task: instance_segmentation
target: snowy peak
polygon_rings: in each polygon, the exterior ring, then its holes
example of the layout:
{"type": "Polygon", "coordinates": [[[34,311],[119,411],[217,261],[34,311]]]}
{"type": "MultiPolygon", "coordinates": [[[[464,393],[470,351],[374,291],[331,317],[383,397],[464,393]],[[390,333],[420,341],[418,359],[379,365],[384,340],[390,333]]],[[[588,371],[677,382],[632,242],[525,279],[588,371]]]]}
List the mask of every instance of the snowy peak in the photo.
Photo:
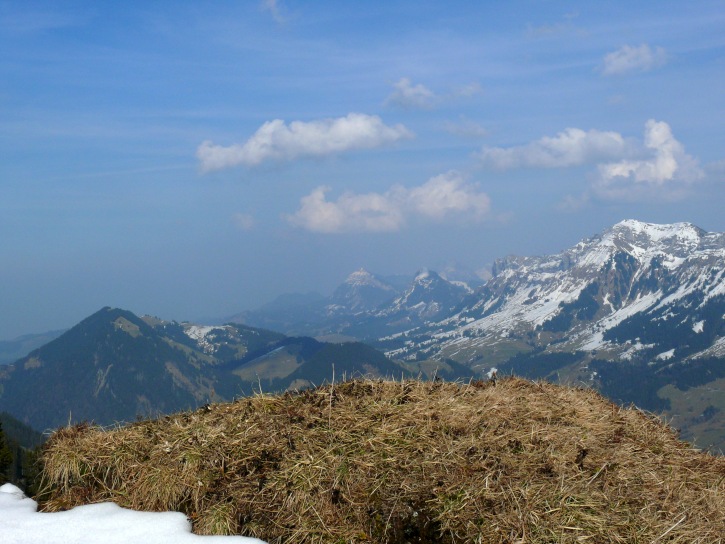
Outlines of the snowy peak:
{"type": "Polygon", "coordinates": [[[707,234],[705,231],[689,223],[661,224],[646,223],[633,220],[624,220],[606,231],[602,238],[604,242],[611,242],[623,246],[630,246],[634,254],[658,251],[684,257],[690,252],[702,247],[707,234]]]}
{"type": "MultiPolygon", "coordinates": [[[[442,307],[435,317],[435,321],[416,331],[408,331],[405,345],[389,351],[393,356],[414,357],[419,351],[467,364],[488,351],[510,353],[532,350],[599,352],[620,361],[622,357],[645,357],[662,355],[657,361],[673,358],[702,356],[712,343],[725,345],[725,329],[719,330],[725,321],[725,235],[707,232],[689,223],[662,225],[626,220],[558,254],[538,257],[508,257],[496,261],[491,279],[473,294],[464,298],[446,318],[442,307]],[[673,344],[672,338],[681,339],[681,344],[673,344]],[[420,341],[410,339],[419,335],[420,341]]],[[[420,293],[439,290],[431,288],[441,277],[425,272],[417,277],[412,289],[396,302],[409,307],[426,299],[420,293]]]]}
{"type": "Polygon", "coordinates": [[[351,312],[355,313],[373,310],[396,296],[398,292],[393,286],[366,270],[361,268],[348,276],[344,283],[337,287],[331,298],[332,304],[328,307],[331,312],[351,312]]]}
{"type": "Polygon", "coordinates": [[[389,315],[399,313],[412,313],[421,318],[432,318],[446,312],[450,312],[453,308],[461,302],[464,297],[472,292],[470,288],[461,282],[452,282],[448,281],[435,272],[423,268],[416,276],[406,291],[392,303],[390,308],[385,309],[382,313],[389,315]]]}
{"type": "Polygon", "coordinates": [[[699,243],[706,232],[693,224],[684,222],[671,224],[657,224],[642,222],[637,220],[627,219],[616,224],[604,233],[614,233],[621,236],[640,241],[648,241],[651,243],[658,243],[665,242],[675,243],[684,241],[692,243],[699,243]]]}
{"type": "Polygon", "coordinates": [[[709,233],[690,223],[659,224],[647,223],[634,220],[625,220],[606,230],[601,234],[581,242],[558,255],[546,258],[560,269],[578,268],[589,274],[596,270],[614,266],[616,261],[629,260],[636,262],[640,266],[649,267],[662,265],[671,269],[681,266],[685,260],[695,258],[700,259],[706,256],[721,256],[725,250],[725,235],[717,233],[709,233]]]}
{"type": "Polygon", "coordinates": [[[346,279],[344,283],[346,286],[359,288],[364,287],[371,287],[388,291],[394,291],[393,287],[383,281],[373,274],[361,267],[360,269],[350,274],[346,279]]]}

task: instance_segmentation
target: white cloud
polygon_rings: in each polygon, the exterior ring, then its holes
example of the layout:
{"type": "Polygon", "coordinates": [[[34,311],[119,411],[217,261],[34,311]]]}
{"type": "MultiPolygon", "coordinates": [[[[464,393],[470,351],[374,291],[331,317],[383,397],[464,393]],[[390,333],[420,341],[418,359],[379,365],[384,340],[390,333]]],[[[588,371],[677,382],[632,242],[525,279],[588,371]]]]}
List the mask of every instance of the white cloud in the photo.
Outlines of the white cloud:
{"type": "Polygon", "coordinates": [[[302,198],[300,209],[293,215],[287,218],[291,224],[313,232],[332,233],[348,231],[360,231],[377,232],[398,230],[404,222],[403,214],[399,204],[393,195],[373,193],[358,195],[349,192],[342,195],[334,202],[326,200],[326,193],[330,191],[330,187],[322,186],[317,188],[310,194],[302,198]]]}
{"type": "Polygon", "coordinates": [[[696,158],[686,153],[682,144],[674,138],[670,126],[666,123],[650,119],[645,123],[644,140],[644,158],[636,160],[623,160],[598,165],[599,176],[593,187],[598,196],[610,199],[636,200],[642,198],[658,197],[668,199],[677,199],[684,195],[687,187],[705,176],[696,158]]]}
{"type": "Polygon", "coordinates": [[[243,213],[237,213],[232,216],[232,221],[236,227],[242,230],[251,230],[254,226],[255,223],[254,218],[251,214],[243,213]]]}
{"type": "Polygon", "coordinates": [[[486,194],[477,190],[476,186],[465,182],[460,173],[453,171],[432,178],[422,185],[409,190],[405,194],[406,204],[415,212],[425,216],[439,220],[452,213],[457,214],[467,213],[477,218],[483,217],[490,210],[490,199],[486,194]]]}
{"type": "Polygon", "coordinates": [[[414,136],[404,125],[386,126],[378,116],[355,113],[351,113],[344,117],[307,122],[295,121],[288,124],[281,120],[275,120],[264,123],[244,144],[236,144],[229,146],[216,145],[209,141],[204,142],[197,148],[197,155],[203,171],[216,170],[240,165],[253,166],[269,160],[291,160],[302,157],[327,156],[351,150],[375,148],[414,136]]]}
{"type": "Polygon", "coordinates": [[[567,210],[579,209],[586,205],[592,196],[610,200],[634,201],[649,198],[675,200],[684,197],[691,184],[706,176],[696,158],[686,153],[682,144],[674,138],[670,127],[667,123],[651,119],[646,122],[643,142],[623,137],[620,133],[568,128],[553,137],[545,137],[525,145],[506,148],[496,147],[484,147],[478,156],[484,166],[502,169],[529,167],[551,168],[558,167],[571,167],[593,162],[597,163],[596,172],[593,176],[589,194],[578,197],[568,196],[559,205],[560,209],[567,210]]]}
{"type": "Polygon", "coordinates": [[[490,208],[490,198],[473,184],[466,182],[460,173],[452,171],[432,178],[422,185],[409,189],[396,185],[384,193],[355,194],[347,191],[335,201],[327,201],[326,194],[331,188],[324,186],[316,188],[312,193],[302,198],[300,209],[294,214],[286,217],[291,224],[310,231],[326,233],[353,232],[384,232],[397,231],[405,225],[407,219],[417,216],[440,221],[451,215],[481,219],[486,216],[490,208]]]}
{"type": "Polygon", "coordinates": [[[667,60],[667,56],[665,50],[661,47],[650,48],[648,44],[643,44],[638,47],[626,45],[615,51],[608,54],[604,57],[602,71],[603,75],[619,75],[632,72],[647,71],[665,64],[667,60]]]}
{"type": "Polygon", "coordinates": [[[484,147],[478,155],[483,165],[499,169],[507,169],[523,167],[534,167],[555,168],[575,166],[605,158],[618,158],[622,156],[628,146],[625,140],[618,132],[604,132],[596,130],[585,131],[577,128],[568,128],[553,137],[545,137],[523,146],[516,146],[507,148],[497,147],[484,147]]]}
{"type": "Polygon", "coordinates": [[[404,108],[416,108],[427,109],[432,107],[437,99],[436,95],[422,84],[412,85],[408,78],[402,78],[392,86],[396,89],[386,98],[385,105],[393,105],[400,106],[404,108]]]}

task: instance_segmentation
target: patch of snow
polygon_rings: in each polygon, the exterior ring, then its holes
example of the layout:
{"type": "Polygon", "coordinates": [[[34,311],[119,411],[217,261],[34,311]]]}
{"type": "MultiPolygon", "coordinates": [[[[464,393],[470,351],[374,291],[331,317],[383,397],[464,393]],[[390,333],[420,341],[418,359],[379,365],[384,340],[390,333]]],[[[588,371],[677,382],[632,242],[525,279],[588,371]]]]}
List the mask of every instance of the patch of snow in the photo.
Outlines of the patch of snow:
{"type": "Polygon", "coordinates": [[[431,274],[427,268],[423,268],[417,275],[414,280],[414,282],[420,282],[429,278],[431,274]]]}
{"type": "Polygon", "coordinates": [[[21,490],[11,484],[4,484],[0,489],[0,539],[3,544],[128,544],[132,543],[167,544],[199,544],[208,543],[231,544],[264,544],[260,539],[237,536],[200,536],[191,533],[191,524],[182,512],[141,512],[122,508],[113,503],[91,504],[77,507],[67,511],[51,513],[37,513],[37,503],[23,494],[21,490]]]}
{"type": "Polygon", "coordinates": [[[647,223],[635,220],[624,220],[612,227],[614,231],[627,229],[636,234],[642,234],[646,236],[653,242],[660,242],[664,240],[677,239],[693,243],[698,243],[702,237],[695,226],[689,223],[657,224],[647,223]]]}
{"type": "Polygon", "coordinates": [[[642,344],[639,340],[630,348],[619,356],[621,360],[631,360],[636,354],[638,352],[642,350],[647,349],[654,347],[654,344],[642,344]]]}
{"type": "Polygon", "coordinates": [[[394,289],[389,285],[382,282],[369,272],[363,268],[362,268],[350,274],[345,281],[345,284],[356,287],[369,286],[392,292],[394,289]]]}
{"type": "Polygon", "coordinates": [[[659,354],[654,358],[657,360],[663,361],[671,359],[674,356],[675,350],[674,348],[659,354]]]}
{"type": "Polygon", "coordinates": [[[599,324],[606,330],[612,328],[631,316],[644,311],[648,309],[657,303],[662,295],[661,290],[644,296],[640,296],[631,303],[618,310],[612,314],[600,320],[599,324]]]}
{"type": "Polygon", "coordinates": [[[702,333],[704,329],[704,325],[705,321],[701,320],[693,324],[692,330],[696,333],[702,333]]]}
{"type": "Polygon", "coordinates": [[[223,331],[229,328],[226,326],[205,326],[191,325],[186,327],[184,331],[187,336],[196,341],[205,353],[213,353],[218,347],[206,339],[207,335],[213,331],[218,330],[223,331]]]}
{"type": "Polygon", "coordinates": [[[593,351],[601,348],[605,342],[603,338],[603,332],[595,332],[591,337],[584,345],[582,345],[580,349],[584,351],[593,351]]]}
{"type": "Polygon", "coordinates": [[[725,337],[720,337],[708,348],[692,356],[691,358],[695,359],[707,357],[721,357],[725,356],[725,337]]]}

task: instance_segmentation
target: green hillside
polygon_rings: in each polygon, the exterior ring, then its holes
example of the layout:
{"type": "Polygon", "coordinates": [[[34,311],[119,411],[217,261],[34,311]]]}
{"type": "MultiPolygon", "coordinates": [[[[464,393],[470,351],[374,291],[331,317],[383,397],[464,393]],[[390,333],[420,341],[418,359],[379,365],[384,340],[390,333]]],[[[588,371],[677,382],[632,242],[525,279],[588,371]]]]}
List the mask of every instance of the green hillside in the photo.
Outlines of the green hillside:
{"type": "Polygon", "coordinates": [[[151,417],[250,394],[261,387],[266,391],[281,391],[291,388],[303,388],[333,380],[334,376],[399,376],[410,371],[387,359],[381,352],[361,343],[331,344],[304,337],[291,339],[279,333],[237,324],[207,326],[164,321],[157,318],[139,317],[128,311],[106,307],[90,316],[56,339],[37,349],[13,365],[0,367],[0,409],[8,412],[23,422],[43,431],[76,422],[89,421],[104,425],[151,417]]]}

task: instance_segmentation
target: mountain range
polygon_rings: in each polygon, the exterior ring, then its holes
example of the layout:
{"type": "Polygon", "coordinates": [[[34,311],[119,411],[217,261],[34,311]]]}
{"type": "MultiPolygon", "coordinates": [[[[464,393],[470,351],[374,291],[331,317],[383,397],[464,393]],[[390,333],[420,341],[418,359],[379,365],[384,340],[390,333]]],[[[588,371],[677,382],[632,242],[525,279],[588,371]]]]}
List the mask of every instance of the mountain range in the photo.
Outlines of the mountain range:
{"type": "MultiPolygon", "coordinates": [[[[228,400],[256,392],[303,388],[348,376],[408,376],[414,373],[410,366],[392,361],[379,351],[361,342],[332,343],[322,342],[309,337],[289,337],[277,332],[236,324],[210,326],[162,320],[151,316],[139,317],[129,311],[106,307],[87,318],[63,334],[10,365],[0,367],[0,408],[36,429],[45,430],[73,422],[90,421],[104,425],[195,408],[210,402],[228,400]]],[[[448,378],[461,377],[448,365],[441,365],[440,376],[448,378]]],[[[454,364],[464,374],[470,370],[454,364]]]]}
{"type": "MultiPolygon", "coordinates": [[[[707,232],[689,223],[661,225],[627,219],[555,255],[499,258],[493,265],[489,281],[477,287],[451,281],[429,270],[420,274],[403,290],[394,291],[387,301],[375,305],[381,294],[380,279],[369,273],[356,272],[339,288],[354,291],[358,297],[334,295],[326,300],[316,300],[317,318],[300,331],[312,334],[337,334],[363,340],[384,351],[391,359],[410,362],[445,361],[465,365],[481,377],[495,372],[512,372],[526,376],[592,386],[620,402],[633,402],[644,408],[666,414],[688,439],[725,449],[725,420],[725,234],[707,232]],[[364,295],[377,286],[376,297],[365,300],[364,295]],[[354,306],[340,301],[355,300],[354,306]]],[[[267,326],[284,330],[268,319],[267,326]]],[[[254,314],[246,322],[254,325],[254,314]]]]}
{"type": "Polygon", "coordinates": [[[315,294],[287,294],[257,309],[232,316],[223,326],[170,322],[107,307],[9,367],[0,367],[0,408],[39,428],[62,424],[70,417],[108,422],[198,405],[207,401],[251,393],[252,389],[269,391],[304,387],[334,377],[356,373],[379,375],[418,374],[451,378],[509,373],[596,388],[616,401],[664,414],[687,438],[702,446],[725,450],[725,234],[708,232],[688,223],[662,225],[626,220],[557,254],[545,256],[509,256],[495,261],[488,280],[458,281],[454,274],[423,270],[411,277],[382,277],[362,269],[353,272],[329,297],[315,294]],[[46,388],[44,406],[35,406],[28,395],[33,386],[46,388]],[[47,416],[48,406],[57,406],[52,417],[47,416]]]}

